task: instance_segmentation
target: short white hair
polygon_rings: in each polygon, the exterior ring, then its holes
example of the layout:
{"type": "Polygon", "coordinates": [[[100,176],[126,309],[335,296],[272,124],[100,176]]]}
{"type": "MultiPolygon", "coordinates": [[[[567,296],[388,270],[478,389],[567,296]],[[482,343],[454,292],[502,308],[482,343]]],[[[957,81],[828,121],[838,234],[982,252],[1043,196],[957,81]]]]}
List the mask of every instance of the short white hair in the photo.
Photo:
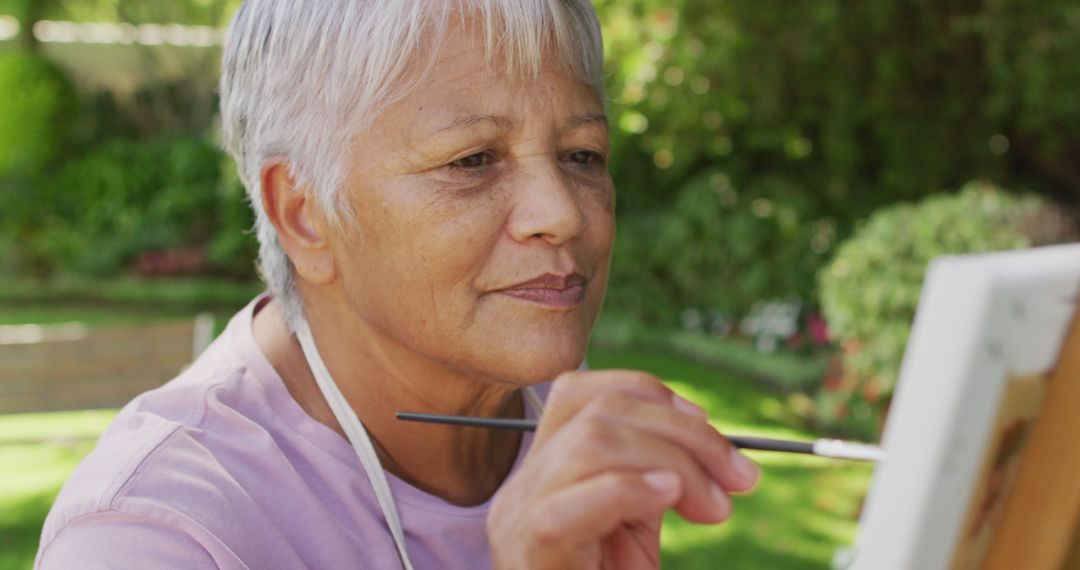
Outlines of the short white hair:
{"type": "Polygon", "coordinates": [[[484,33],[487,60],[500,56],[511,73],[538,75],[544,54],[554,54],[562,66],[591,86],[603,102],[602,68],[603,50],[598,20],[588,0],[245,0],[234,16],[224,48],[220,92],[224,144],[235,161],[256,216],[260,274],[271,292],[281,303],[290,330],[303,314],[292,263],[282,249],[275,230],[262,208],[260,173],[265,160],[276,157],[288,165],[297,188],[309,187],[333,224],[354,216],[341,197],[348,166],[348,144],[390,104],[408,94],[434,64],[452,18],[467,19],[484,33]]]}

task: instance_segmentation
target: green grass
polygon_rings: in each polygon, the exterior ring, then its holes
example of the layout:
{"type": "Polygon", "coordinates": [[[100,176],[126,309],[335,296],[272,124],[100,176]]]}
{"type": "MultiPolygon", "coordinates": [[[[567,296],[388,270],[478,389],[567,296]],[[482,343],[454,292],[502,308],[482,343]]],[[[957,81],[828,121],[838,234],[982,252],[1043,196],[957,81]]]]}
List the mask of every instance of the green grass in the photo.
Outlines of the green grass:
{"type": "MultiPolygon", "coordinates": [[[[872,471],[867,465],[809,457],[747,452],[762,467],[762,481],[752,494],[736,498],[734,517],[720,526],[690,525],[673,514],[667,518],[662,536],[664,567],[679,569],[827,569],[835,547],[850,544],[855,532],[858,507],[872,471]]],[[[30,568],[38,542],[41,524],[63,480],[93,445],[93,440],[108,423],[116,411],[96,411],[0,416],[0,465],[11,466],[0,470],[0,568],[30,568]]],[[[646,370],[667,379],[672,387],[705,407],[724,433],[810,439],[814,435],[784,424],[783,405],[777,397],[742,380],[662,352],[636,349],[593,349],[588,360],[592,368],[630,368],[646,370]]],[[[87,316],[108,322],[117,316],[114,312],[102,315],[92,308],[85,311],[46,311],[46,315],[65,322],[87,316]]],[[[26,308],[26,316],[45,309],[26,308]]],[[[15,322],[6,312],[0,311],[8,322],[15,322]]]]}
{"type": "Polygon", "coordinates": [[[30,568],[37,549],[42,523],[62,483],[82,457],[92,449],[95,440],[115,414],[115,410],[93,410],[89,411],[11,415],[0,416],[0,465],[5,466],[0,472],[0,569],[30,568]]]}
{"type": "Polygon", "coordinates": [[[605,349],[617,350],[639,347],[653,348],[728,372],[741,378],[745,378],[784,391],[806,390],[816,386],[827,373],[828,354],[803,355],[785,349],[763,354],[745,340],[714,336],[695,331],[649,326],[617,315],[603,314],[593,330],[592,345],[605,349]]]}
{"type": "MultiPolygon", "coordinates": [[[[76,305],[31,303],[27,304],[11,304],[0,301],[0,325],[22,324],[26,323],[49,324],[77,322],[94,327],[98,326],[143,324],[191,319],[199,312],[194,309],[185,308],[165,307],[150,313],[144,308],[116,305],[76,305]]],[[[207,312],[214,316],[216,332],[220,332],[240,307],[231,310],[227,309],[215,308],[207,312]]]]}
{"type": "Polygon", "coordinates": [[[92,306],[36,303],[26,304],[7,303],[0,301],[0,325],[29,323],[44,324],[51,324],[69,322],[78,322],[93,326],[119,324],[140,324],[193,316],[192,311],[178,310],[166,310],[149,314],[144,309],[109,306],[92,306]]]}
{"type": "Polygon", "coordinates": [[[37,304],[55,304],[65,306],[65,310],[74,310],[80,307],[104,306],[113,307],[123,306],[141,309],[143,313],[152,316],[163,311],[240,307],[263,290],[264,286],[257,282],[238,282],[224,279],[206,278],[162,278],[152,279],[129,277],[98,279],[68,276],[45,280],[0,278],[0,303],[15,305],[26,303],[37,304]]]}

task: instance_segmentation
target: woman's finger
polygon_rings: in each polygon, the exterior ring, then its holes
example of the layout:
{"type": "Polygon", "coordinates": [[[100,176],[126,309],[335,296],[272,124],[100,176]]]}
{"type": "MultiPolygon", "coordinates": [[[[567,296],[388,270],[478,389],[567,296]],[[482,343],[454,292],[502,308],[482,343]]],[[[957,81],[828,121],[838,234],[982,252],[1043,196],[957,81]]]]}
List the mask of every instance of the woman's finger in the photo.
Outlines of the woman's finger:
{"type": "Polygon", "coordinates": [[[677,501],[682,492],[680,476],[673,471],[656,470],[643,473],[613,472],[581,481],[547,497],[536,506],[534,517],[535,535],[538,547],[573,552],[600,542],[622,526],[639,522],[649,522],[660,516],[677,501]]]}
{"type": "Polygon", "coordinates": [[[553,492],[581,481],[611,472],[644,472],[663,470],[675,472],[679,476],[682,493],[675,505],[676,510],[687,520],[700,523],[718,523],[730,517],[732,507],[730,499],[725,491],[687,450],[655,434],[624,425],[592,419],[572,422],[559,433],[546,451],[537,457],[535,480],[540,491],[553,492]]]}
{"type": "Polygon", "coordinates": [[[537,431],[535,444],[540,444],[591,402],[605,395],[620,394],[669,406],[688,415],[707,418],[705,410],[676,394],[658,378],[645,372],[630,370],[601,370],[597,371],[573,371],[562,374],[554,381],[545,406],[545,410],[537,431]]]}
{"type": "Polygon", "coordinates": [[[626,426],[655,435],[687,451],[725,491],[738,492],[748,491],[756,485],[759,475],[756,465],[744,456],[705,419],[685,414],[666,405],[621,395],[607,395],[590,402],[579,414],[582,419],[592,418],[602,422],[626,426]]]}

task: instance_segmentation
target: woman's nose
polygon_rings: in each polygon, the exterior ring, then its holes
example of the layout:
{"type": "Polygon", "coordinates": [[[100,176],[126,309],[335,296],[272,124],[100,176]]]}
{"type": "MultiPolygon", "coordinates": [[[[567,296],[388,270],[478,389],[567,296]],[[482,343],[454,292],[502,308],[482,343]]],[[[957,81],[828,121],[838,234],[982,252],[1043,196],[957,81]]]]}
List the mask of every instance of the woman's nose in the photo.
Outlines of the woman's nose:
{"type": "Polygon", "coordinates": [[[515,202],[507,223],[510,235],[517,241],[523,242],[532,239],[543,239],[554,246],[570,241],[585,231],[588,226],[588,221],[581,202],[583,196],[569,175],[562,171],[555,158],[522,171],[514,193],[515,202]]]}

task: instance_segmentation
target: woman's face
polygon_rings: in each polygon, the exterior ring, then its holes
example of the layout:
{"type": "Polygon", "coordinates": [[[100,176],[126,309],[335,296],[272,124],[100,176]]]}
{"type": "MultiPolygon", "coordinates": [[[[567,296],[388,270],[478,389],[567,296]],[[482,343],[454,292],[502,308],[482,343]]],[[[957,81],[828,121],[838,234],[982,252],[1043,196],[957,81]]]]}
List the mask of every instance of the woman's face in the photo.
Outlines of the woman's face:
{"type": "Polygon", "coordinates": [[[535,80],[509,76],[486,63],[481,42],[468,33],[457,33],[442,47],[436,67],[409,96],[397,102],[354,141],[347,193],[357,221],[332,240],[335,262],[353,323],[382,339],[440,365],[477,378],[518,384],[549,379],[563,370],[576,368],[584,358],[587,338],[602,303],[614,233],[614,188],[606,166],[610,139],[601,103],[590,87],[555,65],[546,66],[535,80]]]}

